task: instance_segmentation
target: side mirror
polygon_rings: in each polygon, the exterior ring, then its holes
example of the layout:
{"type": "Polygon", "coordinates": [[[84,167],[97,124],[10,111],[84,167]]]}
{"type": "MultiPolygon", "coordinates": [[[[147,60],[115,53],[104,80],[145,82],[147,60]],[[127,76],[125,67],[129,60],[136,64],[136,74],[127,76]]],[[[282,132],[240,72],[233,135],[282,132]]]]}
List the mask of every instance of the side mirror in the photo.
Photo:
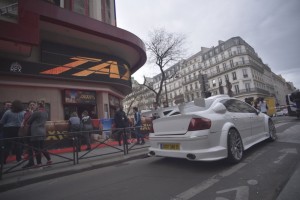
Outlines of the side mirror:
{"type": "Polygon", "coordinates": [[[212,109],[214,110],[214,112],[221,114],[227,113],[226,112],[227,110],[225,106],[221,103],[217,103],[212,109]]]}

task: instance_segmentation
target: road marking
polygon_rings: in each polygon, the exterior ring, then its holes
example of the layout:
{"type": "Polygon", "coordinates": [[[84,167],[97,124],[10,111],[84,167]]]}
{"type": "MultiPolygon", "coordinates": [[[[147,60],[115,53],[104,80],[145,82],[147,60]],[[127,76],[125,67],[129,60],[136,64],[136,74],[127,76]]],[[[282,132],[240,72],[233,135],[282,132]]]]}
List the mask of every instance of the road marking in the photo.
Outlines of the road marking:
{"type": "MultiPolygon", "coordinates": [[[[218,194],[226,193],[229,192],[236,191],[236,195],[234,200],[248,200],[249,198],[249,186],[241,186],[239,187],[233,188],[220,191],[216,192],[218,194]]],[[[217,197],[216,200],[223,199],[221,200],[225,199],[224,200],[226,199],[222,197],[217,197]]]]}
{"type": "Polygon", "coordinates": [[[276,164],[280,163],[287,155],[291,153],[295,154],[299,154],[298,153],[296,148],[292,148],[288,149],[283,149],[278,152],[284,153],[283,154],[279,156],[277,160],[273,162],[276,164]]]}
{"type": "Polygon", "coordinates": [[[300,144],[299,134],[300,126],[300,125],[295,125],[285,130],[281,133],[280,133],[277,141],[280,142],[284,142],[300,144]]]}
{"type": "Polygon", "coordinates": [[[246,162],[240,163],[239,163],[233,166],[226,170],[225,170],[218,174],[213,176],[210,178],[195,186],[177,195],[173,198],[170,199],[173,200],[188,200],[212,186],[217,183],[223,178],[229,176],[248,164],[255,160],[255,159],[267,151],[265,150],[263,151],[257,152],[257,153],[252,156],[251,156],[244,161],[246,162]]]}
{"type": "Polygon", "coordinates": [[[246,163],[240,163],[234,166],[229,169],[222,172],[195,186],[176,196],[177,197],[170,199],[173,200],[186,200],[190,199],[200,193],[212,186],[223,178],[232,174],[240,169],[246,165],[248,164],[246,163]]]}

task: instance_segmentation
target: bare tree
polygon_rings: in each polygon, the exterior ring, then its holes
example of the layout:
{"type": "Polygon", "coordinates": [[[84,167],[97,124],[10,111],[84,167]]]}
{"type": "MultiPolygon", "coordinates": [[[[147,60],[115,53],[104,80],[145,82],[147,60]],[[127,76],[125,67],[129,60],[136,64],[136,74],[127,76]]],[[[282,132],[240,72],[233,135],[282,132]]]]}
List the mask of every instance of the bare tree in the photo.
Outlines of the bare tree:
{"type": "Polygon", "coordinates": [[[144,79],[143,85],[153,92],[155,93],[155,99],[159,106],[161,102],[161,95],[163,88],[163,84],[167,78],[164,70],[168,66],[182,59],[182,57],[185,51],[183,48],[185,41],[185,36],[180,34],[172,33],[167,32],[165,29],[161,28],[160,29],[156,29],[149,33],[149,41],[145,42],[150,64],[151,63],[155,63],[155,65],[159,67],[162,77],[160,81],[159,88],[157,91],[153,88],[153,86],[148,83],[145,76],[144,79]]]}

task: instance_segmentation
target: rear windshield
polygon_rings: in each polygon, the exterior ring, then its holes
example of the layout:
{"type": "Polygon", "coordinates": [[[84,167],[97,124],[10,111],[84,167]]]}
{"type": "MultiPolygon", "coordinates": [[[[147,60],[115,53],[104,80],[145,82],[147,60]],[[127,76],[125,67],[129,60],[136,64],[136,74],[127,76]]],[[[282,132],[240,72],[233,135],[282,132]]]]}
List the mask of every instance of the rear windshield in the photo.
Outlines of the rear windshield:
{"type": "Polygon", "coordinates": [[[194,103],[195,102],[192,102],[185,104],[183,111],[182,109],[182,114],[194,112],[207,110],[207,109],[211,107],[211,106],[214,101],[213,99],[205,99],[205,107],[196,106],[194,103]]]}

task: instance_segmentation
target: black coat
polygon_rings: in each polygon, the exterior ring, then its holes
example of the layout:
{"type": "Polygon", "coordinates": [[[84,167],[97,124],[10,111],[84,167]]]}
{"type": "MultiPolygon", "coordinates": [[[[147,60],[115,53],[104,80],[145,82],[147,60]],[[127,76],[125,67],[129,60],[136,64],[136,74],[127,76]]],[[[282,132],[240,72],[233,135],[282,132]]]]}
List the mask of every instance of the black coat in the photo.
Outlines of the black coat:
{"type": "Polygon", "coordinates": [[[123,128],[128,127],[128,119],[125,112],[122,110],[118,110],[115,114],[114,119],[114,123],[115,121],[116,128],[123,128]]]}

